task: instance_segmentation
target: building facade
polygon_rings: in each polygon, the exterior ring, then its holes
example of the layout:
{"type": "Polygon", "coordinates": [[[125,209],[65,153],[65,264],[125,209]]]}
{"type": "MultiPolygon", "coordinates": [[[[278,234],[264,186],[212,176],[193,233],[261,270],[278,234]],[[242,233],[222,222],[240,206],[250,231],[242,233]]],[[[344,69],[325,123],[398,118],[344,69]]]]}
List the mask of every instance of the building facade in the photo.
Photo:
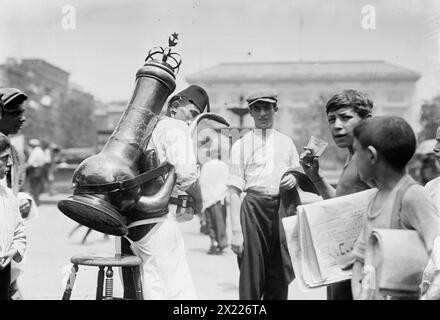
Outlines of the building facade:
{"type": "MultiPolygon", "coordinates": [[[[414,104],[415,85],[421,74],[383,61],[350,61],[318,62],[228,63],[223,63],[190,75],[186,79],[189,84],[198,84],[204,87],[209,94],[212,112],[220,114],[230,121],[233,126],[240,126],[240,117],[228,109],[239,107],[246,107],[245,98],[250,92],[260,88],[270,88],[276,90],[279,96],[279,108],[275,125],[280,131],[292,136],[293,132],[293,126],[299,126],[298,119],[300,112],[306,112],[309,106],[322,96],[327,97],[336,91],[343,89],[355,89],[368,93],[374,101],[375,109],[375,114],[400,115],[413,124],[417,121],[417,111],[414,104]]],[[[248,127],[254,125],[249,115],[244,115],[243,126],[248,127]]]]}
{"type": "Polygon", "coordinates": [[[96,136],[96,129],[93,123],[94,119],[89,116],[93,114],[96,102],[93,96],[77,85],[69,81],[70,73],[42,59],[19,59],[8,58],[5,63],[0,65],[0,87],[15,87],[23,91],[28,97],[26,104],[26,122],[21,132],[28,138],[37,138],[57,143],[63,147],[76,147],[83,146],[88,143],[93,143],[93,136],[96,136]]]}

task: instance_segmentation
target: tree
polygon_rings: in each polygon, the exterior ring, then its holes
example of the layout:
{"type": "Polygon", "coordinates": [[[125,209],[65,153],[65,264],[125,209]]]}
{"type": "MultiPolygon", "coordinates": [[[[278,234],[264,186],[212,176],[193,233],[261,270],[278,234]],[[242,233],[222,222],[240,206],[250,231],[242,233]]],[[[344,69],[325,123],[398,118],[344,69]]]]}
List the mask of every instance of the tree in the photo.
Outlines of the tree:
{"type": "Polygon", "coordinates": [[[57,143],[65,148],[80,147],[89,147],[97,145],[98,141],[96,126],[93,113],[94,107],[94,102],[93,98],[89,99],[84,99],[83,97],[76,95],[69,95],[65,102],[61,106],[57,123],[57,143]]]}
{"type": "Polygon", "coordinates": [[[50,107],[46,107],[38,104],[34,104],[34,106],[26,108],[25,116],[27,120],[24,125],[22,133],[29,138],[37,138],[41,140],[44,140],[57,143],[57,141],[52,141],[55,136],[56,138],[56,130],[57,110],[50,107]]]}
{"type": "Polygon", "coordinates": [[[421,112],[419,122],[422,128],[418,135],[418,141],[421,142],[425,140],[431,139],[435,139],[437,129],[440,124],[440,95],[436,95],[432,100],[428,100],[423,103],[421,107],[421,112]]]}

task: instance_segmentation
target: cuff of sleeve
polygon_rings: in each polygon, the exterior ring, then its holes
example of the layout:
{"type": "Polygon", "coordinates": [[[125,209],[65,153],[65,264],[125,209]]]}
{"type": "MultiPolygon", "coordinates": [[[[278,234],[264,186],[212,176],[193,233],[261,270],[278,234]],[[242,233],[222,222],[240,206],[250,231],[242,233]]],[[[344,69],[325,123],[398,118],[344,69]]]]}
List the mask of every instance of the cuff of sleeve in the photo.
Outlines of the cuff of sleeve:
{"type": "Polygon", "coordinates": [[[229,175],[227,182],[227,186],[231,186],[235,187],[241,191],[243,191],[244,190],[245,182],[241,177],[234,175],[229,175]]]}
{"type": "Polygon", "coordinates": [[[177,173],[176,186],[179,190],[184,192],[190,188],[197,180],[199,177],[199,167],[198,165],[195,165],[184,168],[179,167],[179,172],[177,173]]]}

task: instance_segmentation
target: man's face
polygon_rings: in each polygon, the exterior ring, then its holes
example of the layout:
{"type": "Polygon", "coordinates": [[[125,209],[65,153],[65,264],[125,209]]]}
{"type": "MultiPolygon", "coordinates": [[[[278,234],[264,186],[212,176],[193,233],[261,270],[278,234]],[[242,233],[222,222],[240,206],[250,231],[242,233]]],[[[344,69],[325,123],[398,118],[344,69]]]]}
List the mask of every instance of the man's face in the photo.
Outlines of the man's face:
{"type": "Polygon", "coordinates": [[[336,144],[339,148],[351,148],[353,145],[353,129],[362,119],[353,109],[352,107],[344,107],[337,110],[329,112],[327,116],[331,132],[334,140],[336,144]]]}
{"type": "Polygon", "coordinates": [[[6,135],[12,134],[16,134],[22,127],[26,119],[24,115],[25,110],[23,106],[23,102],[19,102],[13,109],[8,105],[9,110],[4,109],[0,119],[0,132],[6,135]]]}
{"type": "Polygon", "coordinates": [[[176,119],[181,120],[189,124],[190,124],[195,117],[200,113],[195,105],[194,105],[190,103],[184,106],[177,107],[172,107],[170,112],[171,116],[172,117],[176,119]]]}
{"type": "Polygon", "coordinates": [[[272,104],[268,102],[258,101],[251,105],[250,110],[250,114],[253,119],[255,124],[255,128],[260,129],[268,129],[273,128],[273,124],[275,112],[276,112],[272,104]]]}
{"type": "Polygon", "coordinates": [[[371,159],[371,154],[369,150],[361,145],[358,140],[354,138],[353,146],[354,154],[354,159],[360,178],[365,182],[369,181],[374,177],[372,176],[373,170],[373,165],[371,159]]]}
{"type": "Polygon", "coordinates": [[[440,126],[437,130],[436,137],[435,136],[436,141],[436,145],[434,147],[434,154],[438,161],[440,161],[440,126]]]}
{"type": "Polygon", "coordinates": [[[6,174],[7,168],[8,163],[10,155],[10,150],[8,147],[8,149],[2,152],[0,152],[0,180],[4,178],[6,174]]]}

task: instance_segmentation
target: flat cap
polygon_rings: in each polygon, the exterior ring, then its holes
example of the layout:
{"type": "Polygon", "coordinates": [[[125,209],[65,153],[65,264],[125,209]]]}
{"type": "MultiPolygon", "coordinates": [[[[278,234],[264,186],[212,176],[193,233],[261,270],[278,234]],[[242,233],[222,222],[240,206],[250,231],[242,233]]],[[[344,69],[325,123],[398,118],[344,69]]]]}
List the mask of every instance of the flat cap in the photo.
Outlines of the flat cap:
{"type": "Polygon", "coordinates": [[[18,103],[24,101],[28,98],[27,95],[18,89],[14,88],[0,88],[0,94],[4,107],[5,110],[11,110],[15,106],[11,103],[13,102],[17,102],[18,103]]]}
{"type": "Polygon", "coordinates": [[[258,101],[262,101],[270,103],[277,103],[278,99],[277,93],[273,90],[269,89],[264,89],[253,92],[246,98],[247,103],[248,102],[249,107],[253,104],[258,101]]]}

